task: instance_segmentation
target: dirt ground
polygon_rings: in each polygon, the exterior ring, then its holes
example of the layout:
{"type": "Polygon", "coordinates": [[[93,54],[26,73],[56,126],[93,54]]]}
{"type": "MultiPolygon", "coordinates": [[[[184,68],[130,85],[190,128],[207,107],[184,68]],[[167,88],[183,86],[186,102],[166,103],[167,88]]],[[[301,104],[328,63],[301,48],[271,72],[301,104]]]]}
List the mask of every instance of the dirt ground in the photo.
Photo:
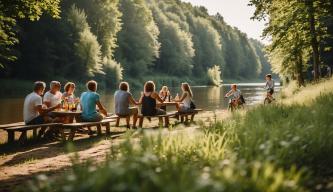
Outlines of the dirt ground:
{"type": "MultiPolygon", "coordinates": [[[[0,191],[11,191],[15,187],[19,186],[32,179],[38,175],[43,174],[51,176],[58,174],[67,170],[72,166],[71,159],[75,152],[69,152],[68,146],[58,141],[42,141],[44,142],[30,143],[24,146],[14,145],[16,146],[10,146],[6,144],[2,144],[0,147],[0,191]]],[[[127,130],[124,126],[119,128],[111,127],[112,135],[107,137],[104,133],[103,136],[89,136],[85,134],[80,134],[76,136],[73,145],[74,150],[79,156],[80,160],[85,160],[89,159],[97,163],[103,161],[110,149],[110,146],[119,144],[123,140],[121,136],[125,134],[127,130]]],[[[216,112],[206,111],[201,113],[195,117],[196,122],[200,121],[207,123],[217,120],[222,120],[230,115],[227,111],[223,110],[215,111],[216,112]]],[[[157,120],[149,121],[145,120],[143,128],[144,131],[152,130],[157,131],[157,120]]],[[[183,129],[192,128],[197,128],[197,124],[186,125],[179,124],[172,119],[170,123],[176,125],[176,129],[171,130],[175,132],[183,129]]],[[[7,135],[5,131],[0,131],[0,143],[5,143],[7,135]]]]}

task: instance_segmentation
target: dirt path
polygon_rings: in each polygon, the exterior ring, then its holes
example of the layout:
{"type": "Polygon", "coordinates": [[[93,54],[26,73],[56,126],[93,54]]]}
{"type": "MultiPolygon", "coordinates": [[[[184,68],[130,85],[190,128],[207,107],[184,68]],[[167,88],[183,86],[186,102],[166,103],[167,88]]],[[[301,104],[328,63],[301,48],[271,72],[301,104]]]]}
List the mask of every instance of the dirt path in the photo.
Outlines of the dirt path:
{"type": "MultiPolygon", "coordinates": [[[[66,146],[58,142],[53,142],[51,143],[41,143],[21,148],[11,151],[7,154],[2,154],[0,157],[0,191],[10,191],[15,186],[20,185],[40,174],[53,175],[66,170],[72,166],[71,159],[75,153],[69,152],[66,146]]],[[[79,156],[80,160],[85,160],[89,159],[96,163],[104,161],[106,156],[110,149],[110,146],[119,144],[122,140],[121,135],[127,130],[124,128],[112,128],[113,135],[111,137],[112,139],[104,137],[89,137],[85,135],[78,135],[73,143],[75,150],[79,156]]],[[[200,120],[206,123],[216,120],[222,120],[230,114],[223,110],[214,112],[210,111],[202,113],[196,117],[196,120],[200,120]]],[[[150,130],[157,131],[151,128],[157,125],[156,120],[151,122],[145,122],[144,126],[144,130],[150,130]]],[[[184,130],[184,125],[179,125],[173,132],[184,130]]],[[[197,125],[190,125],[191,128],[197,128],[197,125]]]]}

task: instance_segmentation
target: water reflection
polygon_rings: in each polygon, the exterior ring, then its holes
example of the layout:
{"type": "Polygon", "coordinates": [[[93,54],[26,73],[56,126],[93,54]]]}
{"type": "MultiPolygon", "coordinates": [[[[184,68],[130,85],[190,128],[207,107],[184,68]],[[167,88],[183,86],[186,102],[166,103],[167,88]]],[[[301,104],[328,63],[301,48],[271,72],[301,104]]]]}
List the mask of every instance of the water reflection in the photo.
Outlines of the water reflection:
{"type": "MultiPolygon", "coordinates": [[[[194,100],[197,106],[206,110],[226,109],[228,104],[228,99],[224,98],[225,93],[230,90],[230,85],[225,85],[221,87],[191,87],[194,95],[194,100]]],[[[23,109],[24,95],[22,98],[18,98],[0,99],[0,124],[13,122],[22,121],[23,117],[23,109]]],[[[254,104],[262,103],[266,92],[263,88],[265,86],[262,84],[239,84],[239,88],[242,92],[245,98],[248,105],[256,105],[254,104]]],[[[99,92],[101,96],[101,101],[105,106],[109,112],[114,112],[114,92],[108,91],[110,92],[99,92]]],[[[180,94],[182,92],[178,86],[177,88],[170,88],[172,95],[180,94]]],[[[133,90],[133,96],[138,99],[140,95],[141,90],[133,90]]],[[[278,92],[280,88],[276,88],[276,92],[278,92]]]]}

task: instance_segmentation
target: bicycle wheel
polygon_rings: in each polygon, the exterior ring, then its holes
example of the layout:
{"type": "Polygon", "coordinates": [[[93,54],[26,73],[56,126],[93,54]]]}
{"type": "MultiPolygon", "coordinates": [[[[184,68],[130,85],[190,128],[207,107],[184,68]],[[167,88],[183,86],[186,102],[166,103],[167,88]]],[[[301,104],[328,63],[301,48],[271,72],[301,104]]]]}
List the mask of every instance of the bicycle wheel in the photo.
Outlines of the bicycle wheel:
{"type": "Polygon", "coordinates": [[[270,104],[272,102],[267,96],[264,101],[264,105],[270,104]]]}

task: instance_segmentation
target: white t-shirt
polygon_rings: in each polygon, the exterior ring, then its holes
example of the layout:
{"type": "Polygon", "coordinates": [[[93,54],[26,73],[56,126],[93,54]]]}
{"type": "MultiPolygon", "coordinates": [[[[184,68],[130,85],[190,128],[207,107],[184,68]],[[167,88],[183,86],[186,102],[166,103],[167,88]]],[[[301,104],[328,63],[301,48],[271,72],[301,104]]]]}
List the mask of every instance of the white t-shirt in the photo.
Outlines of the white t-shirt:
{"type": "Polygon", "coordinates": [[[62,95],[62,93],[58,91],[56,94],[53,94],[49,91],[45,93],[44,98],[43,97],[44,102],[50,102],[50,107],[53,107],[61,103],[62,95]]]}
{"type": "Polygon", "coordinates": [[[24,107],[23,110],[24,121],[27,123],[31,121],[33,119],[39,116],[39,112],[36,110],[36,106],[42,105],[42,97],[36,93],[34,92],[33,92],[26,96],[24,103],[24,107]]]}

